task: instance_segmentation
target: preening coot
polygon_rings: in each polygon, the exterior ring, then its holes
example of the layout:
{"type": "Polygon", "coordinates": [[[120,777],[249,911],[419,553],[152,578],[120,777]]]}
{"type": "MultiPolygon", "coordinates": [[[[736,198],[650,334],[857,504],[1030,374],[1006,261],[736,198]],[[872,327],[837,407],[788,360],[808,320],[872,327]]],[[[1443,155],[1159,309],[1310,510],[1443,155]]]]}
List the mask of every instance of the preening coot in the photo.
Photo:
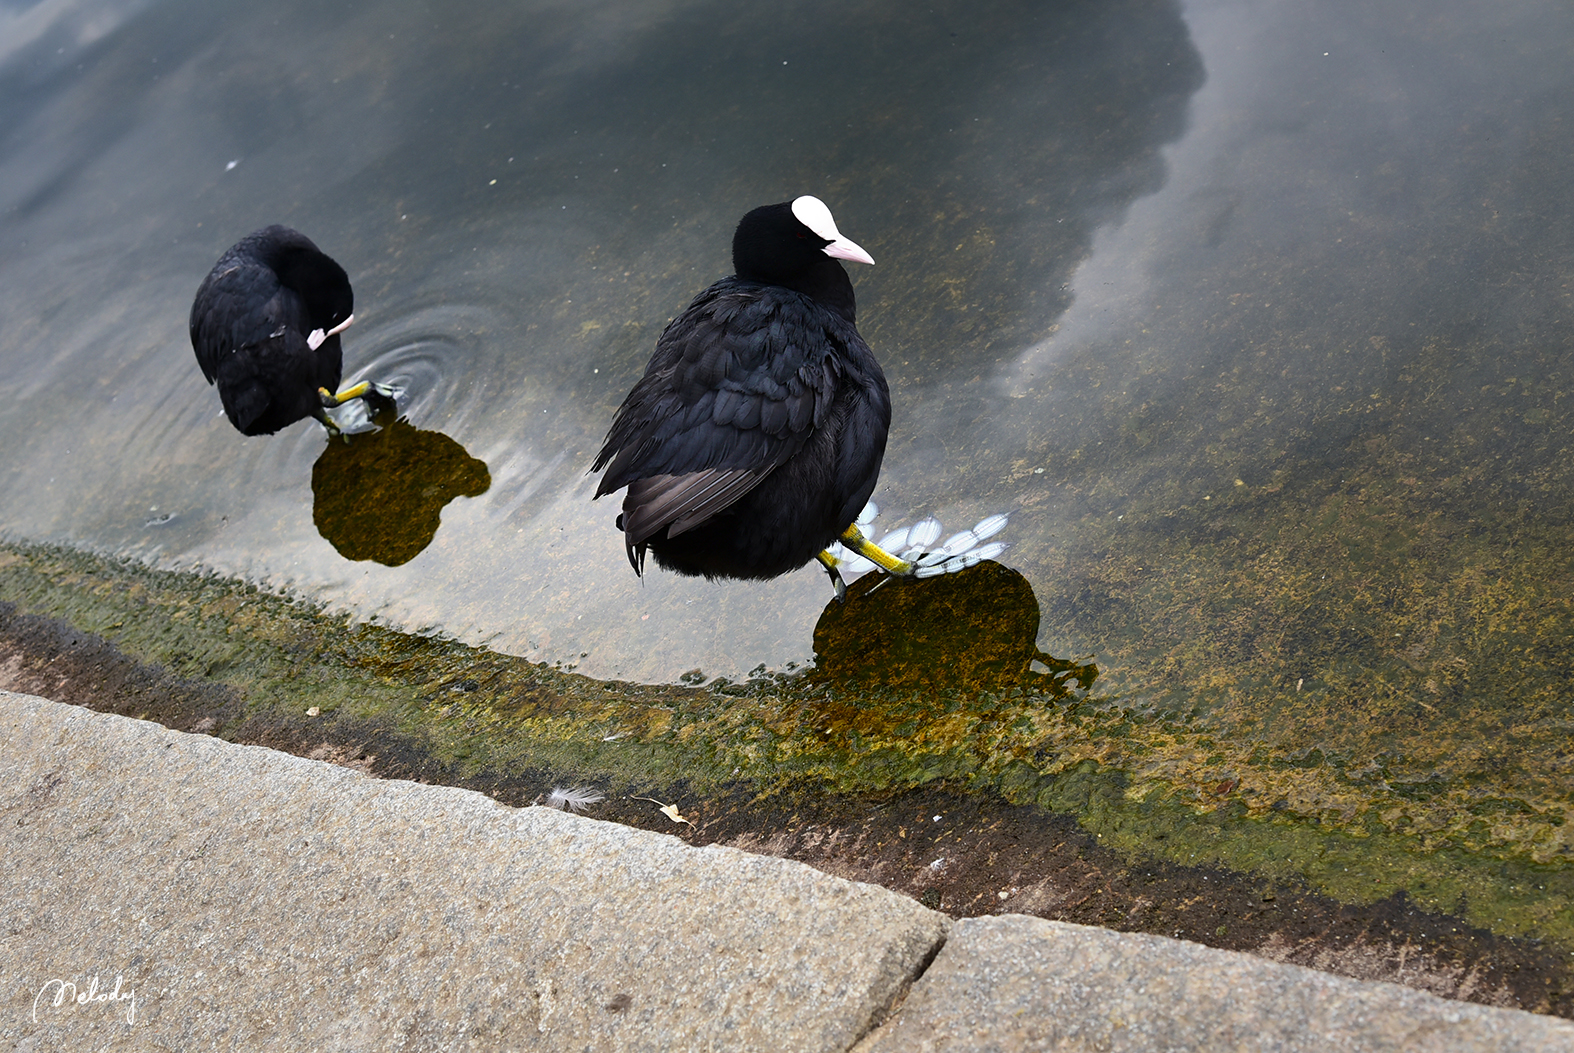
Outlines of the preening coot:
{"type": "Polygon", "coordinates": [[[837,558],[825,550],[838,539],[892,573],[911,574],[914,567],[868,544],[853,522],[876,486],[892,411],[882,368],[855,328],[855,291],[839,259],[873,264],[870,254],[840,234],[828,208],[814,196],[802,196],[791,202],[762,206],[742,217],[733,239],[734,274],[706,288],[662,333],[644,376],[624,399],[591,471],[605,470],[596,498],[627,487],[620,523],[630,564],[641,575],[648,548],[660,566],[682,574],[747,579],[771,579],[819,557],[842,594],[837,558]]]}
{"type": "Polygon", "coordinates": [[[275,224],[247,236],[224,253],[199,288],[190,313],[189,332],[199,366],[208,382],[217,385],[225,413],[233,425],[245,435],[271,434],[310,415],[334,433],[338,430],[324,411],[356,397],[389,403],[394,393],[386,386],[365,382],[335,395],[342,373],[342,352],[339,334],[353,322],[353,291],[344,269],[301,233],[275,224]]]}

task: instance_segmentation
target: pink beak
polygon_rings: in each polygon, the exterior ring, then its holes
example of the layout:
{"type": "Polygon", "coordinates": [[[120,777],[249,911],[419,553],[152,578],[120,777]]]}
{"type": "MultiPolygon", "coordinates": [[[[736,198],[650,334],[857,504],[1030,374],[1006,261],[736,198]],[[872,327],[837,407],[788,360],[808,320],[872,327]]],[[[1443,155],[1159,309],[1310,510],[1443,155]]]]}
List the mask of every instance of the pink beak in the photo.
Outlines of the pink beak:
{"type": "Polygon", "coordinates": [[[873,258],[862,248],[847,238],[840,236],[827,245],[821,250],[830,257],[871,265],[875,264],[873,258]]]}

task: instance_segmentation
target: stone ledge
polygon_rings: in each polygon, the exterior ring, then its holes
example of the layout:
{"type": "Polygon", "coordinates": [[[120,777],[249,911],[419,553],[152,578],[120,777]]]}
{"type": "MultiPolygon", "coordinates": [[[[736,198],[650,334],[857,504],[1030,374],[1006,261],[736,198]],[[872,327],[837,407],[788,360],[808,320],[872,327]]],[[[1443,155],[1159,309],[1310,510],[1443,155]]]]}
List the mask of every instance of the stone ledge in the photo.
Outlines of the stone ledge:
{"type": "Polygon", "coordinates": [[[472,791],[374,779],[332,765],[21,695],[0,692],[0,856],[0,984],[5,993],[0,1046],[33,1050],[112,1048],[314,1049],[701,1049],[846,1050],[875,1022],[944,937],[946,918],[888,890],[830,877],[801,864],[720,848],[693,849],[674,838],[540,808],[512,809],[472,791]],[[67,982],[92,1000],[54,1004],[67,982]]]}
{"type": "Polygon", "coordinates": [[[1157,1053],[1161,1051],[1271,1051],[1275,1053],[1545,1053],[1574,1050],[1574,1022],[1521,1012],[1450,1001],[1397,985],[1358,981],[1160,936],[1121,933],[1018,915],[956,920],[940,954],[890,1020],[857,1047],[858,1053],[937,1053],[941,1051],[1099,1051],[1103,1053],[1157,1053]]]}
{"type": "Polygon", "coordinates": [[[471,791],[370,778],[341,767],[0,691],[0,853],[8,864],[0,876],[0,1045],[18,1050],[188,1048],[756,1050],[1015,1050],[1508,1051],[1574,1050],[1574,1022],[1440,999],[1396,985],[1356,981],[1177,940],[1010,916],[951,921],[885,889],[830,877],[797,863],[720,848],[693,849],[674,838],[539,808],[511,809],[471,791]],[[892,1017],[870,1033],[942,941],[943,947],[892,1017]],[[89,1001],[54,1004],[67,982],[89,1001]]]}

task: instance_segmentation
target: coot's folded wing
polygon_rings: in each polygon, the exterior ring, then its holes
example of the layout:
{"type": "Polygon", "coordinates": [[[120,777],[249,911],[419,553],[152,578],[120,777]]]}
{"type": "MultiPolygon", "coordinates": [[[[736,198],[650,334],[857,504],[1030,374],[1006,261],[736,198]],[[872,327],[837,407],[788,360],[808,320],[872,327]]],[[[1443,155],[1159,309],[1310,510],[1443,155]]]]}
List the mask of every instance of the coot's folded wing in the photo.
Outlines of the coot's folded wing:
{"type": "Polygon", "coordinates": [[[210,384],[217,378],[222,360],[244,348],[261,348],[293,331],[301,335],[309,328],[305,306],[298,295],[280,285],[277,275],[259,262],[227,254],[205,279],[194,300],[189,320],[189,333],[200,368],[210,384]]]}
{"type": "Polygon", "coordinates": [[[709,469],[704,471],[682,475],[657,475],[631,481],[625,501],[624,529],[630,546],[638,546],[661,532],[671,538],[697,526],[734,503],[758,483],[764,473],[740,469],[709,469]]]}
{"type": "Polygon", "coordinates": [[[631,555],[652,536],[680,534],[728,508],[801,448],[829,411],[841,366],[836,355],[826,349],[841,345],[845,335],[811,299],[785,289],[725,278],[705,291],[663,332],[646,373],[621,406],[592,470],[608,469],[597,490],[598,497],[628,486],[623,523],[631,555]]]}

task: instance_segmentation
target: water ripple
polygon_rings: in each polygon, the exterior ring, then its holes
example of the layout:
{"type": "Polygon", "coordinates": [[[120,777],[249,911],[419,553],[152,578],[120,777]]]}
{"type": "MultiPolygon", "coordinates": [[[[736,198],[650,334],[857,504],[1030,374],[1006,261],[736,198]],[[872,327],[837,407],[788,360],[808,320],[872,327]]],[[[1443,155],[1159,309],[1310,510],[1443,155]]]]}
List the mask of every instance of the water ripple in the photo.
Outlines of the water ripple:
{"type": "Polygon", "coordinates": [[[413,307],[403,314],[380,314],[365,330],[358,325],[353,332],[358,339],[346,351],[347,366],[354,365],[345,380],[346,386],[367,378],[396,388],[401,413],[415,425],[450,432],[461,430],[480,409],[489,378],[494,376],[501,350],[491,335],[507,325],[497,311],[476,305],[444,303],[413,307]]]}

